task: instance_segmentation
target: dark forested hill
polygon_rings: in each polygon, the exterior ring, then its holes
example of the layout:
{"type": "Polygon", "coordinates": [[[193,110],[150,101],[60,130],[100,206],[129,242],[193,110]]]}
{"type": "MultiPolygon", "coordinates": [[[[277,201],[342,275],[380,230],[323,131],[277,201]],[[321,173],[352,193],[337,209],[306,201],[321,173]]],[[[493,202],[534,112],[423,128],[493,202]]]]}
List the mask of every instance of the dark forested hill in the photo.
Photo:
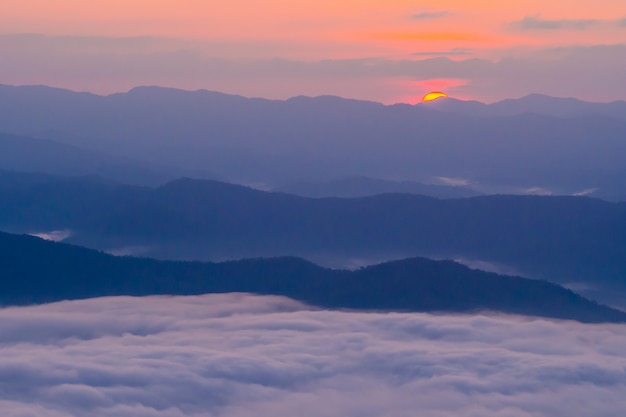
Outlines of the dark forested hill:
{"type": "Polygon", "coordinates": [[[78,230],[91,220],[100,218],[109,212],[127,206],[133,202],[140,201],[151,192],[152,188],[126,185],[96,176],[79,176],[71,177],[32,173],[13,172],[0,170],[0,228],[7,230],[18,230],[32,232],[70,228],[78,230]]]}
{"type": "Polygon", "coordinates": [[[16,191],[0,181],[0,227],[10,231],[33,233],[55,230],[72,230],[71,242],[104,250],[129,247],[142,247],[145,255],[168,259],[214,260],[264,256],[299,256],[333,265],[348,264],[350,259],[394,259],[413,256],[473,260],[510,266],[525,276],[544,278],[567,284],[581,282],[595,285],[626,289],[626,204],[608,202],[582,197],[497,196],[442,200],[415,195],[391,194],[349,199],[332,198],[310,199],[279,193],[271,193],[219,182],[182,179],[155,189],[106,184],[83,179],[34,185],[16,191]]]}
{"type": "Polygon", "coordinates": [[[382,264],[354,271],[324,269],[298,258],[253,259],[220,263],[172,262],[126,257],[116,257],[76,246],[50,242],[29,236],[0,233],[0,301],[6,305],[114,295],[193,294],[220,292],[245,292],[288,296],[320,307],[406,311],[436,311],[469,312],[485,310],[578,320],[588,322],[626,322],[626,313],[599,305],[557,285],[546,282],[477,271],[450,261],[438,261],[416,258],[382,264]]]}

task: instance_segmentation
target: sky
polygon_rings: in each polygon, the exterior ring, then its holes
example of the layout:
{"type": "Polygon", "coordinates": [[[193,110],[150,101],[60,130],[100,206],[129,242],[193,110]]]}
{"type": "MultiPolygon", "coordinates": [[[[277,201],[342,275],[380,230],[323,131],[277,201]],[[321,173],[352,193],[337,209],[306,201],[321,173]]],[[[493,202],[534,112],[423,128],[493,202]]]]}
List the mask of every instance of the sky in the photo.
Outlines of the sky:
{"type": "Polygon", "coordinates": [[[84,415],[103,417],[269,417],[298,415],[304,417],[411,417],[417,415],[424,417],[550,417],[560,415],[586,417],[621,417],[626,406],[626,328],[622,325],[602,325],[500,315],[435,315],[411,313],[372,313],[318,310],[282,297],[233,294],[182,297],[102,298],[35,306],[0,309],[0,405],[3,417],[66,417],[84,415]]]}
{"type": "Polygon", "coordinates": [[[401,0],[345,0],[340,2],[327,0],[233,0],[225,2],[198,0],[93,0],[4,0],[0,17],[0,84],[43,84],[103,94],[124,91],[139,85],[158,85],[188,89],[202,89],[269,98],[330,94],[384,102],[416,102],[430,90],[443,90],[455,98],[491,101],[537,93],[596,101],[626,100],[626,3],[622,0],[524,0],[513,2],[474,0],[415,1],[401,0]]]}

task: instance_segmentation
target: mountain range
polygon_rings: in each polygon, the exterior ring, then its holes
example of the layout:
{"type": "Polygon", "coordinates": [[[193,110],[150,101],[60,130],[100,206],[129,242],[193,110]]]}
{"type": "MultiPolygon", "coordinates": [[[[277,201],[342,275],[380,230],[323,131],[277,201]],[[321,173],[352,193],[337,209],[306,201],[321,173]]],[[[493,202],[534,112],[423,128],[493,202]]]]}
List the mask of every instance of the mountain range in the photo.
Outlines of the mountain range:
{"type": "Polygon", "coordinates": [[[618,101],[607,103],[586,102],[575,98],[560,98],[539,94],[531,94],[517,99],[507,99],[490,104],[486,104],[475,101],[464,101],[451,98],[425,103],[428,107],[441,111],[484,117],[509,117],[529,113],[572,119],[579,116],[583,117],[593,115],[622,120],[626,120],[626,101],[618,101]]]}
{"type": "Polygon", "coordinates": [[[615,305],[623,305],[626,292],[626,202],[626,135],[626,102],[594,103],[536,95],[489,104],[448,99],[414,105],[390,105],[331,97],[297,97],[287,100],[253,99],[206,91],[187,91],[144,86],[125,93],[101,96],[40,86],[18,87],[0,86],[0,230],[36,234],[116,254],[142,255],[163,259],[218,261],[251,257],[298,256],[328,267],[354,268],[388,260],[421,256],[436,259],[454,259],[477,268],[548,280],[577,289],[586,296],[615,305]]]}
{"type": "Polygon", "coordinates": [[[0,302],[5,305],[25,304],[105,296],[126,295],[138,296],[159,294],[182,295],[231,292],[244,292],[287,296],[318,307],[366,310],[438,312],[463,312],[491,311],[577,320],[587,322],[626,322],[626,313],[590,301],[560,286],[546,282],[477,271],[453,262],[414,258],[372,266],[355,271],[325,269],[296,258],[253,259],[222,263],[170,262],[128,257],[116,257],[80,247],[45,241],[35,237],[13,235],[0,232],[0,268],[2,275],[0,282],[0,302]]]}
{"type": "Polygon", "coordinates": [[[23,87],[0,86],[0,131],[55,141],[144,163],[197,171],[206,170],[230,181],[274,188],[301,181],[319,182],[359,176],[431,183],[438,177],[469,184],[482,193],[523,193],[584,194],[614,200],[625,199],[626,157],[626,102],[592,103],[536,95],[487,105],[450,99],[427,104],[386,106],[378,103],[342,99],[337,97],[297,97],[284,101],[247,98],[206,91],[186,91],[154,87],[140,87],[125,93],[101,96],[37,86],[23,87]]]}
{"type": "Polygon", "coordinates": [[[583,285],[601,293],[597,299],[626,290],[626,203],[612,203],[585,197],[516,196],[486,196],[458,199],[440,199],[408,194],[387,194],[358,198],[307,198],[207,180],[181,179],[156,188],[122,185],[93,177],[28,179],[16,180],[21,174],[6,174],[0,177],[0,229],[20,233],[45,233],[62,230],[68,231],[68,242],[116,253],[138,254],[160,258],[209,261],[267,256],[300,256],[328,266],[356,266],[387,260],[415,256],[456,259],[488,265],[494,270],[513,271],[524,276],[547,279],[564,284],[583,285]]]}

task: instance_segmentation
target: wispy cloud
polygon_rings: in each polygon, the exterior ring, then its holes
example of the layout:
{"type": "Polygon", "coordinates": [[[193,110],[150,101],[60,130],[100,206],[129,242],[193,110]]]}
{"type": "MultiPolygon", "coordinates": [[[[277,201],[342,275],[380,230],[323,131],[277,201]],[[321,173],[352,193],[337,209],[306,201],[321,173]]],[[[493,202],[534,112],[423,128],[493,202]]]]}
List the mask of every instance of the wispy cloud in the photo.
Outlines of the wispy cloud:
{"type": "Polygon", "coordinates": [[[416,56],[435,57],[440,56],[466,56],[474,54],[474,50],[469,48],[453,48],[446,51],[426,51],[416,52],[411,55],[416,56]]]}
{"type": "Polygon", "coordinates": [[[494,262],[486,261],[477,259],[456,258],[454,261],[465,265],[469,267],[469,268],[481,270],[489,272],[494,272],[500,274],[515,276],[523,276],[523,274],[517,269],[510,266],[494,262]]]}
{"type": "Polygon", "coordinates": [[[56,231],[44,232],[30,233],[30,235],[41,238],[42,239],[51,241],[60,242],[70,237],[73,233],[69,230],[58,230],[56,231]]]}
{"type": "Polygon", "coordinates": [[[445,185],[445,186],[462,187],[471,185],[471,181],[467,179],[461,178],[456,178],[440,176],[438,177],[433,178],[433,179],[436,184],[445,185]]]}
{"type": "Polygon", "coordinates": [[[425,32],[417,31],[415,32],[386,32],[380,33],[366,34],[364,35],[374,39],[389,40],[412,40],[435,41],[453,41],[476,42],[487,42],[493,39],[493,38],[486,35],[470,32],[425,32]]]}
{"type": "Polygon", "coordinates": [[[421,20],[434,19],[438,19],[446,17],[453,15],[453,13],[449,11],[442,10],[440,11],[429,11],[417,13],[410,16],[414,19],[421,20]]]}
{"type": "Polygon", "coordinates": [[[286,298],[229,294],[191,297],[105,298],[0,310],[0,405],[3,416],[67,417],[81,415],[129,417],[134,416],[169,417],[268,417],[297,415],[303,417],[361,417],[418,415],[448,417],[463,415],[468,417],[576,415],[580,417],[617,416],[626,408],[626,325],[595,325],[505,316],[452,316],[398,313],[388,314],[313,310],[286,298]]]}
{"type": "Polygon", "coordinates": [[[587,196],[591,195],[597,191],[598,191],[598,188],[588,188],[574,193],[571,195],[576,196],[587,196]]]}
{"type": "Polygon", "coordinates": [[[537,195],[546,196],[555,194],[552,191],[542,187],[532,187],[530,188],[522,189],[521,192],[523,194],[533,195],[537,195]]]}
{"type": "Polygon", "coordinates": [[[512,26],[518,29],[525,30],[585,30],[591,27],[599,25],[603,23],[603,20],[589,19],[560,19],[554,20],[544,19],[538,14],[530,16],[526,16],[521,20],[512,23],[512,26]]]}
{"type": "Polygon", "coordinates": [[[149,246],[126,246],[122,247],[119,247],[106,249],[104,252],[116,256],[137,256],[144,255],[149,252],[150,248],[149,246]]]}

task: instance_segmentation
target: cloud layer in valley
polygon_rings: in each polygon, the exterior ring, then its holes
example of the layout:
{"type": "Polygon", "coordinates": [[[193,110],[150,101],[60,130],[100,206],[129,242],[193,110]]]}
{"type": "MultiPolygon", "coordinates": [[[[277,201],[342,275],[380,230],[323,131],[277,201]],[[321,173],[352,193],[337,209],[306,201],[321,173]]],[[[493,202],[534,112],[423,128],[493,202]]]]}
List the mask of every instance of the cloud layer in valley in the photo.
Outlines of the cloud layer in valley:
{"type": "Polygon", "coordinates": [[[4,417],[35,415],[40,417],[91,416],[330,416],[482,416],[619,416],[626,407],[626,325],[593,325],[503,316],[448,316],[394,313],[362,313],[313,310],[285,298],[231,294],[190,297],[106,298],[0,310],[0,406],[4,417]]]}

